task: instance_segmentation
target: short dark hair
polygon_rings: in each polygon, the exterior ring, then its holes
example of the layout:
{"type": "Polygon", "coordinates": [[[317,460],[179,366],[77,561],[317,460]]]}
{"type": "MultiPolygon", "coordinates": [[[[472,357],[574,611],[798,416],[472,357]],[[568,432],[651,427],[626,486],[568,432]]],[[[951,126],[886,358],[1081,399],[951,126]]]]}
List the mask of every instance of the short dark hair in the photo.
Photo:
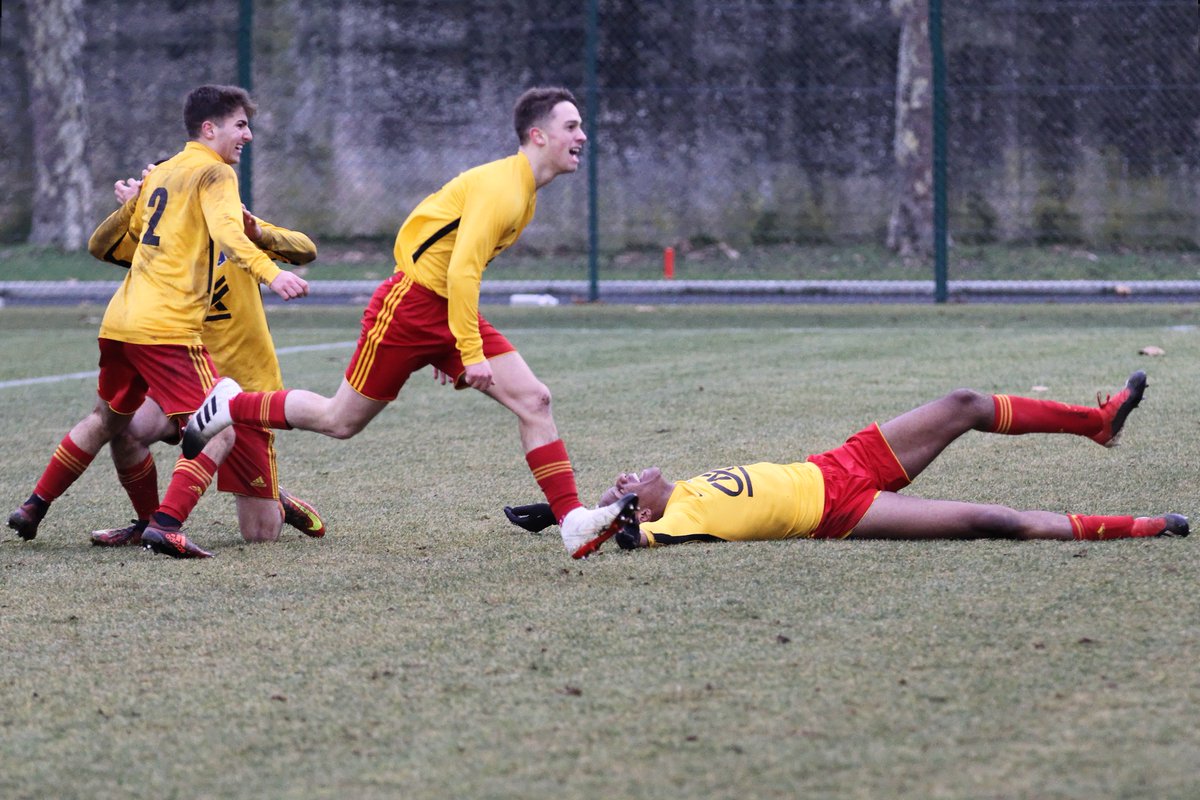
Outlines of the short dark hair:
{"type": "Polygon", "coordinates": [[[525,91],[517,100],[514,109],[514,125],[520,145],[528,143],[530,128],[549,117],[555,106],[562,102],[569,102],[578,106],[575,96],[568,89],[560,87],[534,87],[525,91]]]}
{"type": "Polygon", "coordinates": [[[243,109],[248,117],[252,117],[258,108],[245,89],[236,86],[222,85],[205,85],[192,90],[186,98],[184,110],[184,122],[189,138],[196,138],[200,135],[203,121],[221,121],[239,109],[243,109]]]}

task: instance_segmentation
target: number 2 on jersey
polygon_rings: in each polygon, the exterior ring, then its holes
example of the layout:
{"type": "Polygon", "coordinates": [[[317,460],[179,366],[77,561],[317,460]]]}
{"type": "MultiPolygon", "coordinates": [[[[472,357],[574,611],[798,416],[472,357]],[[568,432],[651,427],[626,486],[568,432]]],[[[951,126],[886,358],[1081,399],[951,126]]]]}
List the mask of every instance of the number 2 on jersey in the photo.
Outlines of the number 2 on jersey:
{"type": "Polygon", "coordinates": [[[154,210],[141,241],[145,244],[156,246],[160,244],[160,237],[155,234],[155,229],[165,210],[168,198],[167,189],[159,186],[151,195],[147,203],[148,207],[154,210]]]}

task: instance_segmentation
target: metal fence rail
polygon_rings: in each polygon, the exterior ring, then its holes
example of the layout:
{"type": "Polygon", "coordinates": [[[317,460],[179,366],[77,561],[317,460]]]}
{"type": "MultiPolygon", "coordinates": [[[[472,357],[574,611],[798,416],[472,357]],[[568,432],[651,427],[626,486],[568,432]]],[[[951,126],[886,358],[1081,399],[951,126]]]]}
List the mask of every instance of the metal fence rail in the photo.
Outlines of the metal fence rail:
{"type": "MultiPolygon", "coordinates": [[[[615,304],[751,303],[882,303],[929,302],[938,290],[934,280],[861,281],[769,280],[600,280],[598,300],[615,304]]],[[[967,303],[1025,302],[1200,302],[1200,281],[1129,281],[1107,280],[1052,281],[987,281],[957,280],[948,282],[949,300],[967,303]]],[[[0,281],[0,306],[106,304],[120,284],[112,281],[78,282],[0,281]]],[[[534,306],[584,302],[591,299],[591,281],[581,280],[484,280],[481,285],[481,303],[534,306]]],[[[364,307],[379,282],[366,280],[311,281],[308,302],[364,307]]],[[[272,305],[282,302],[266,291],[263,300],[272,305]]]]}

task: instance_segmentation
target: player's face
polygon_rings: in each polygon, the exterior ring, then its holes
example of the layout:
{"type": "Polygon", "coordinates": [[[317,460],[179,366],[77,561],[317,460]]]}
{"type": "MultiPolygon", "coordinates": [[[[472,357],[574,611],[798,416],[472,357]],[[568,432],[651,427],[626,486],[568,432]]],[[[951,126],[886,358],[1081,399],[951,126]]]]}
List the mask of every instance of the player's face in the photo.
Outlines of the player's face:
{"type": "Polygon", "coordinates": [[[656,467],[647,467],[640,472],[624,473],[619,474],[614,482],[614,485],[605,491],[600,500],[600,505],[606,505],[616,501],[629,492],[641,495],[646,488],[662,480],[661,470],[656,467]]]}
{"type": "Polygon", "coordinates": [[[222,120],[205,122],[205,127],[211,138],[207,144],[228,164],[239,164],[244,145],[249,143],[253,137],[245,111],[240,108],[222,120]]]}
{"type": "Polygon", "coordinates": [[[581,149],[587,138],[582,129],[582,122],[579,111],[573,103],[564,100],[556,105],[543,126],[539,126],[538,130],[543,137],[549,162],[555,167],[555,174],[573,173],[579,168],[581,149]]]}

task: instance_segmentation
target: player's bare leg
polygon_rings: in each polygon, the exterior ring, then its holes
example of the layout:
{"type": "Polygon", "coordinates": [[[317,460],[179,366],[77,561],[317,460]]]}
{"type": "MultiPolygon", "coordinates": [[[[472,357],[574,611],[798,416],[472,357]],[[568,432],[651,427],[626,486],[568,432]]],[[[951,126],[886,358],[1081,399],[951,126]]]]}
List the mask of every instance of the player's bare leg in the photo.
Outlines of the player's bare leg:
{"type": "Polygon", "coordinates": [[[910,480],[914,479],[956,439],[971,430],[989,430],[994,418],[994,406],[991,396],[968,389],[959,389],[881,424],[880,429],[910,480]]]}
{"type": "Polygon", "coordinates": [[[1070,540],[1074,538],[1070,521],[1067,515],[1041,511],[1019,511],[1003,506],[954,501],[934,500],[882,491],[854,529],[852,538],[907,539],[961,539],[986,538],[1070,540]]]}
{"type": "Polygon", "coordinates": [[[853,530],[852,537],[866,539],[966,539],[993,538],[1023,540],[1092,540],[1154,536],[1187,536],[1189,531],[1187,518],[1173,513],[1157,517],[1091,516],[1033,510],[1019,511],[1004,506],[926,499],[882,491],[853,530]]]}
{"type": "Polygon", "coordinates": [[[495,383],[484,393],[514,413],[518,420],[518,428],[523,450],[527,452],[556,440],[559,436],[552,414],[552,399],[549,389],[537,378],[519,353],[511,352],[489,359],[495,383]]]}
{"type": "Polygon", "coordinates": [[[1008,395],[986,395],[970,389],[960,389],[883,424],[879,427],[911,480],[925,468],[955,439],[971,429],[1013,435],[1032,433],[1064,433],[1086,437],[1106,447],[1113,447],[1118,442],[1130,412],[1139,406],[1147,385],[1145,372],[1137,371],[1130,375],[1123,388],[1094,407],[1089,407],[1008,395]]]}
{"type": "Polygon", "coordinates": [[[355,391],[344,378],[331,399],[306,390],[289,390],[284,407],[287,421],[293,428],[316,432],[337,439],[348,439],[360,432],[387,406],[387,402],[370,399],[355,391]]]}

